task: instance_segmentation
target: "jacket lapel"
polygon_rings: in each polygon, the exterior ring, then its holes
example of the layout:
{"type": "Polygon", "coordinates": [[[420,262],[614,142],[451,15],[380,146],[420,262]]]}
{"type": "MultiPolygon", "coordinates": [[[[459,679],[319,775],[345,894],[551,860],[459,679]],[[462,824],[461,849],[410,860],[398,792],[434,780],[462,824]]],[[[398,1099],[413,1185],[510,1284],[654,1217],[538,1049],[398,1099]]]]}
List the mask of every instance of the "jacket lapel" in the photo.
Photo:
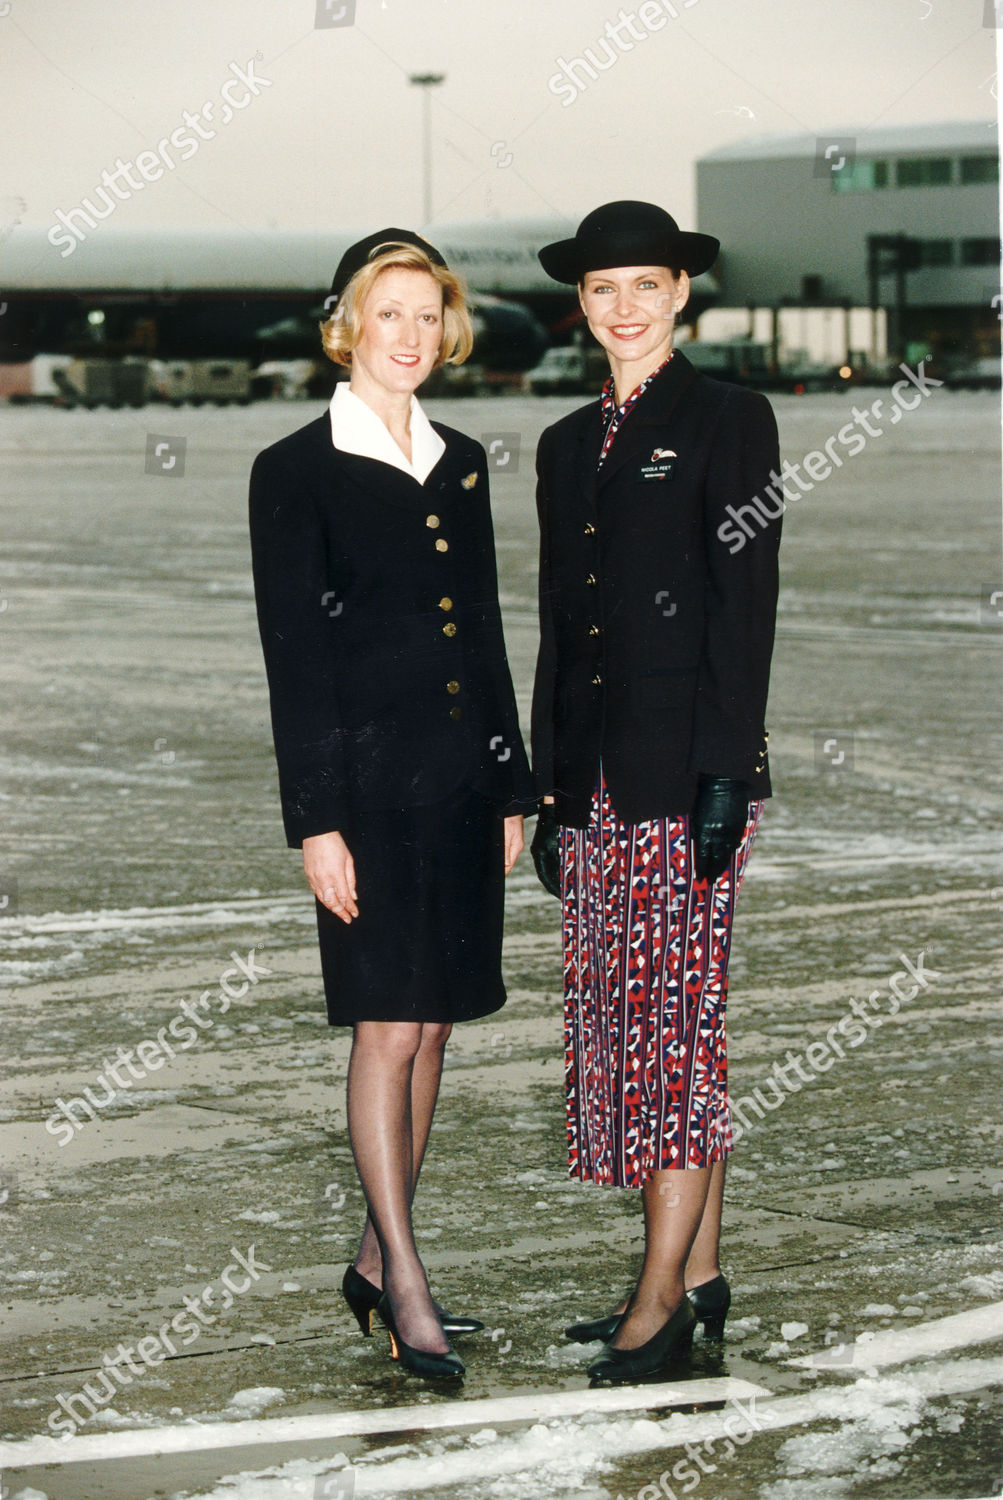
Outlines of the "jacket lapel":
{"type": "Polygon", "coordinates": [[[601,405],[598,401],[581,410],[577,436],[578,440],[573,461],[575,466],[574,483],[574,492],[582,496],[590,515],[595,513],[598,484],[597,463],[602,437],[601,405]]]}
{"type": "Polygon", "coordinates": [[[598,476],[599,489],[605,487],[614,476],[629,464],[647,461],[645,453],[652,441],[651,426],[663,427],[683,394],[697,378],[698,372],[677,349],[668,366],[655,379],[627,415],[613,442],[598,476]]]}
{"type": "Polygon", "coordinates": [[[316,424],[316,445],[318,457],[318,472],[324,490],[347,481],[365,491],[379,493],[380,500],[414,511],[426,512],[432,496],[440,493],[455,476],[456,457],[447,438],[447,447],[422,485],[412,476],[390,464],[337,449],[332,444],[329,418],[326,411],[316,424]]]}

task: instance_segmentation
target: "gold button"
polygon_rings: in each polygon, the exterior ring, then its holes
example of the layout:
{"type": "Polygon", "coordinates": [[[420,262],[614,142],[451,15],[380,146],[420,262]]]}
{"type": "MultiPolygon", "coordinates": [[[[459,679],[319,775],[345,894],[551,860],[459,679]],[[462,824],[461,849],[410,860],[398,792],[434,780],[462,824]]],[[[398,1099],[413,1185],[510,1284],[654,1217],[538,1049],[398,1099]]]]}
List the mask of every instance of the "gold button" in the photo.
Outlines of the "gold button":
{"type": "Polygon", "coordinates": [[[463,712],[462,708],[458,706],[455,706],[450,709],[450,717],[454,720],[459,720],[463,717],[463,712]]]}
{"type": "Polygon", "coordinates": [[[455,622],[447,622],[442,628],[443,634],[449,637],[455,636],[457,629],[455,622]]]}
{"type": "Polygon", "coordinates": [[[602,680],[601,675],[597,674],[592,677],[592,682],[594,686],[598,687],[602,685],[602,680]]]}
{"type": "Polygon", "coordinates": [[[460,690],[460,686],[459,682],[455,680],[450,680],[446,685],[447,692],[452,695],[457,694],[460,690]]]}
{"type": "Polygon", "coordinates": [[[590,572],[586,577],[585,583],[589,586],[596,586],[596,580],[595,576],[590,572]]]}
{"type": "Polygon", "coordinates": [[[595,623],[589,624],[588,633],[591,637],[597,637],[600,633],[600,629],[595,623]]]}
{"type": "Polygon", "coordinates": [[[435,542],[435,549],[441,553],[448,551],[449,545],[447,541],[443,538],[438,538],[435,542]]]}
{"type": "Polygon", "coordinates": [[[426,518],[426,527],[433,529],[438,528],[440,524],[440,520],[438,516],[430,513],[426,518]]]}
{"type": "Polygon", "coordinates": [[[444,596],[440,599],[438,607],[444,611],[450,611],[453,607],[453,602],[449,596],[444,596]]]}
{"type": "Polygon", "coordinates": [[[587,523],[584,528],[584,534],[587,536],[591,536],[595,534],[596,530],[595,526],[591,523],[587,523]]]}

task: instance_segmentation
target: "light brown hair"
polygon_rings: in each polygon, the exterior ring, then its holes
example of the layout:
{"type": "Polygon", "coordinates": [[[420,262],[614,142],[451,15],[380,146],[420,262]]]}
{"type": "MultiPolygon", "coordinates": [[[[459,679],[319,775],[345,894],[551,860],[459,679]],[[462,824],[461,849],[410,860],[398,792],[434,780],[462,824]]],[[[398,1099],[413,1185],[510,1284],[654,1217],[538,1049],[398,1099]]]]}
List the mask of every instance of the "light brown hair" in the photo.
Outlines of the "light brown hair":
{"type": "Polygon", "coordinates": [[[442,337],[434,368],[446,363],[461,364],[468,358],[473,346],[473,332],[462,286],[459,280],[448,268],[438,265],[419,247],[402,242],[391,241],[377,247],[369,259],[352,277],[330,315],[320,323],[323,348],[328,357],[339,365],[350,366],[352,350],[361,338],[363,312],[366,301],[379,275],[390,268],[426,272],[435,280],[442,292],[443,310],[442,337]]]}

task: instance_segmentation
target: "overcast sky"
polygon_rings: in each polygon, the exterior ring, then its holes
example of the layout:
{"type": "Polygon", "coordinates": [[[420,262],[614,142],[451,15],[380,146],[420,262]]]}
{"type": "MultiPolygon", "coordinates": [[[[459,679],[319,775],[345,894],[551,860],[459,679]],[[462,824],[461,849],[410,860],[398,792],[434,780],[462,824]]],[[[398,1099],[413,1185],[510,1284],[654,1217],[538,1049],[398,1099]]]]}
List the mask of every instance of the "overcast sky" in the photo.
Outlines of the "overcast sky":
{"type": "MultiPolygon", "coordinates": [[[[872,125],[995,118],[996,31],[985,26],[983,0],[674,0],[500,0],[356,0],[354,23],[317,28],[313,0],[5,0],[0,5],[0,112],[6,217],[40,229],[92,192],[104,170],[156,148],[209,100],[215,105],[203,138],[189,128],[168,151],[175,163],[161,178],[125,195],[108,226],[336,230],[422,224],[421,91],[407,83],[410,72],[442,71],[447,81],[432,93],[434,222],[557,213],[575,219],[607,198],[642,197],[662,203],[687,227],[694,222],[694,160],[717,146],[760,133],[850,131],[872,125]],[[609,21],[617,25],[613,65],[580,90],[550,85],[561,63],[598,50],[609,21]],[[232,119],[221,125],[221,88],[253,59],[256,95],[234,82],[232,119]]],[[[335,19],[353,0],[324,0],[335,19]]]]}

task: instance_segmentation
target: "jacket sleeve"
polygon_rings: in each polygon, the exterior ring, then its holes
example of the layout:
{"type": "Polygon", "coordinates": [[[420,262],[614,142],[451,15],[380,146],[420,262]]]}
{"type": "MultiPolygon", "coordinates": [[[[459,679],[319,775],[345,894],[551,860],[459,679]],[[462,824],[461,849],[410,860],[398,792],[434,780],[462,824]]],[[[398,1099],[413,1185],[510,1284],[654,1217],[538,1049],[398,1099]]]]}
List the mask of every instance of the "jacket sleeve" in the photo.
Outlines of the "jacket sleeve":
{"type": "Polygon", "coordinates": [[[541,438],[537,453],[537,483],[536,500],[540,534],[539,555],[539,618],[540,638],[532,704],[531,739],[534,784],[537,797],[549,796],[555,790],[554,747],[555,726],[556,644],[553,609],[548,508],[545,477],[546,467],[545,450],[547,438],[546,432],[541,438]]]}
{"type": "Polygon", "coordinates": [[[249,510],[252,564],[258,621],[270,693],[271,716],[285,830],[289,846],[298,847],[306,837],[340,829],[349,806],[343,728],[339,717],[330,638],[332,623],[324,531],[310,488],[290,464],[267,450],[256,459],[251,472],[249,510]]]}
{"type": "Polygon", "coordinates": [[[765,716],[778,594],[778,556],[783,496],[772,502],[767,492],[779,470],[777,427],[770,403],[759,393],[738,390],[730,394],[714,432],[705,493],[704,535],[706,564],[705,623],[698,677],[690,771],[745,780],[753,793],[765,762],[765,716]],[[762,508],[752,502],[761,497],[762,508]]]}
{"type": "MultiPolygon", "coordinates": [[[[489,722],[492,731],[503,743],[501,764],[505,764],[510,796],[498,809],[501,816],[525,814],[535,809],[529,766],[519,722],[518,710],[506,648],[499,596],[497,562],[486,455],[479,443],[475,450],[475,459],[481,482],[478,487],[483,508],[482,546],[480,550],[480,576],[477,591],[481,606],[484,647],[478,668],[488,677],[492,717],[489,722]]],[[[487,750],[491,756],[500,752],[492,739],[487,750]]]]}

